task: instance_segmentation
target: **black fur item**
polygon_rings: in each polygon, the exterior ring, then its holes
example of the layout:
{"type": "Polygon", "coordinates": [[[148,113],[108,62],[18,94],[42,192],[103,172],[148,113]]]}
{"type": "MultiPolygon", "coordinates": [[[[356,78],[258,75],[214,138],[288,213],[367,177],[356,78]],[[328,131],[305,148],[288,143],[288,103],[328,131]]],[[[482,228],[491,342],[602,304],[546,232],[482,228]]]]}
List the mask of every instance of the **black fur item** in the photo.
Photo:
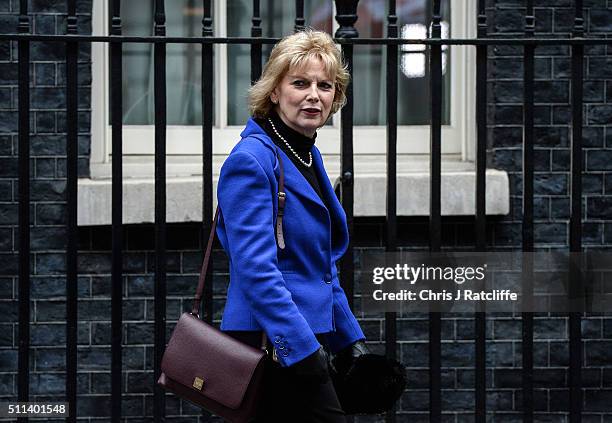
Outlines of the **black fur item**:
{"type": "Polygon", "coordinates": [[[377,354],[364,354],[357,357],[355,362],[345,374],[332,371],[331,376],[341,405],[346,414],[377,414],[389,411],[400,397],[406,386],[405,366],[398,362],[377,354]]]}

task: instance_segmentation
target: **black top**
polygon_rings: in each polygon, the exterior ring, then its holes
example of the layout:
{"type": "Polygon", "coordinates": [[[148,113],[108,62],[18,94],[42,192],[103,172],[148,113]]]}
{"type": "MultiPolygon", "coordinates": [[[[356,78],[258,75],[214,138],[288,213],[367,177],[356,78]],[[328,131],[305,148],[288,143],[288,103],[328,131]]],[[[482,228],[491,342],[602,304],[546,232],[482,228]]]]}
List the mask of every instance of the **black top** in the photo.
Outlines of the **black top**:
{"type": "MultiPolygon", "coordinates": [[[[304,162],[309,163],[309,155],[315,142],[316,137],[316,133],[310,138],[294,130],[285,124],[275,111],[271,111],[269,116],[279,134],[285,139],[304,162]]],[[[309,183],[325,205],[326,205],[314,167],[314,163],[309,168],[300,162],[286,145],[276,134],[267,118],[255,118],[256,123],[260,125],[277,146],[282,149],[309,183]]]]}

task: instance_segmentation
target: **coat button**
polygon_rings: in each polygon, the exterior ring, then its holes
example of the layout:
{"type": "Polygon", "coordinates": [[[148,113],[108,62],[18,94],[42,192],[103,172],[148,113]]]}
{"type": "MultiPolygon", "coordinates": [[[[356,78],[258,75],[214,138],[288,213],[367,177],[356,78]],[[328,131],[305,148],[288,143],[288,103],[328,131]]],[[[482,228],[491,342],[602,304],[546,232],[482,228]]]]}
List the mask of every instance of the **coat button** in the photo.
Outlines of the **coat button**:
{"type": "Polygon", "coordinates": [[[281,340],[279,336],[276,336],[274,340],[276,344],[277,343],[280,343],[281,340]]]}
{"type": "Polygon", "coordinates": [[[324,280],[326,283],[330,283],[332,279],[332,278],[331,274],[327,273],[324,276],[324,280]]]}
{"type": "Polygon", "coordinates": [[[283,351],[282,354],[282,356],[286,357],[287,355],[288,357],[288,352],[287,351],[283,351]]]}

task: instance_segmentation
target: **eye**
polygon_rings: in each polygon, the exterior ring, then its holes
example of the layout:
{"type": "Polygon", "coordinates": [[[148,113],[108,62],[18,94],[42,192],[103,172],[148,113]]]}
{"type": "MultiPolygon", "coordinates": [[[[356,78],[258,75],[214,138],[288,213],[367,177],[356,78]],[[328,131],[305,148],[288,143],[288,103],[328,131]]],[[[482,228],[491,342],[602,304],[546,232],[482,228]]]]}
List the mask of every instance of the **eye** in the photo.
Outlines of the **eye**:
{"type": "Polygon", "coordinates": [[[297,80],[292,83],[292,85],[293,85],[297,87],[302,87],[306,85],[305,81],[301,80],[297,80]]]}
{"type": "Polygon", "coordinates": [[[332,89],[332,85],[331,84],[326,82],[323,82],[319,84],[319,86],[321,89],[328,90],[332,89]]]}

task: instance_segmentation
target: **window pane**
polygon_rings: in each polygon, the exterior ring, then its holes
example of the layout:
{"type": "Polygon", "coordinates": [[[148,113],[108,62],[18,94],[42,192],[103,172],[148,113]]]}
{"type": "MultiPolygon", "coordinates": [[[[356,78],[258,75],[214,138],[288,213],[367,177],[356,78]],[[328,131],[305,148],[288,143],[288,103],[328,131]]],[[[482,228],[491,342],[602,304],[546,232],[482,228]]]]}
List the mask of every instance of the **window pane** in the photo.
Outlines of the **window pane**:
{"type": "MultiPolygon", "coordinates": [[[[166,64],[167,98],[167,121],[169,125],[198,125],[202,123],[201,90],[201,44],[167,44],[166,64]]],[[[123,123],[130,125],[147,125],[154,124],[154,105],[153,60],[154,48],[153,44],[137,43],[124,43],[123,48],[123,123]]],[[[166,27],[168,36],[201,36],[203,11],[201,1],[191,0],[175,0],[166,4],[166,27]]],[[[123,34],[128,35],[138,35],[142,36],[153,35],[154,5],[153,0],[133,0],[122,3],[123,34]]]]}
{"type": "MultiPolygon", "coordinates": [[[[386,119],[386,48],[382,46],[358,46],[354,47],[354,121],[356,125],[385,125],[386,119]]],[[[429,123],[429,78],[427,66],[428,52],[424,45],[404,45],[399,47],[398,96],[398,125],[423,125],[429,123]]],[[[397,5],[398,27],[399,37],[408,39],[425,38],[431,19],[431,0],[398,0],[397,5]]],[[[387,16],[387,2],[382,0],[360,0],[358,7],[358,19],[355,25],[361,38],[377,38],[386,36],[387,16]]],[[[447,125],[450,121],[450,63],[448,46],[443,46],[443,75],[442,122],[447,125]]],[[[448,0],[441,0],[442,38],[448,38],[450,31],[450,12],[448,0]]]]}
{"type": "MultiPolygon", "coordinates": [[[[228,45],[228,125],[242,125],[249,117],[248,109],[247,92],[250,85],[250,45],[228,45]]],[[[295,20],[295,9],[294,2],[274,2],[269,0],[261,2],[262,32],[263,37],[281,37],[293,32],[295,20]]],[[[233,0],[228,2],[227,11],[227,36],[250,36],[252,13],[252,0],[233,0]]],[[[305,25],[331,33],[333,16],[332,3],[327,0],[315,0],[304,3],[305,25]]],[[[268,58],[273,45],[263,45],[264,64],[268,58]]]]}

